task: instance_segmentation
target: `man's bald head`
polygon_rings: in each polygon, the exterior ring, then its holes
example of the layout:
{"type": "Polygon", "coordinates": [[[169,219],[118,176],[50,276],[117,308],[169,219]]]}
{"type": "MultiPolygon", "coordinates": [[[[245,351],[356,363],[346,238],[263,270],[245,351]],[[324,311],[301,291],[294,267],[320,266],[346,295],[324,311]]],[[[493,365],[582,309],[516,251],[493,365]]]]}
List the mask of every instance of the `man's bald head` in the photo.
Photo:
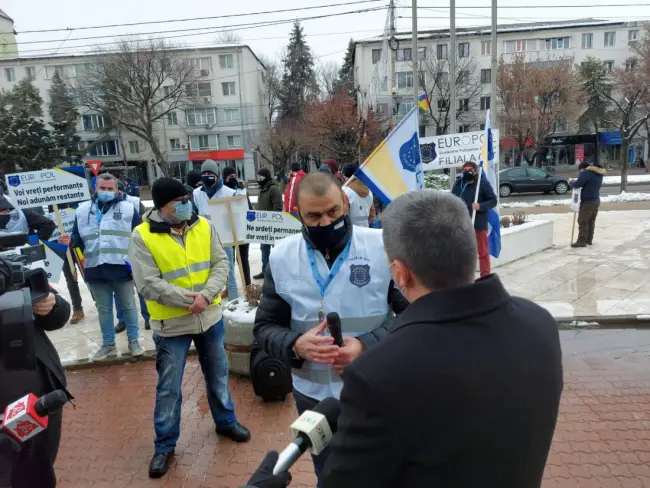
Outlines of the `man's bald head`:
{"type": "Polygon", "coordinates": [[[341,188],[339,181],[330,174],[322,172],[316,172],[306,175],[298,184],[296,190],[296,200],[298,207],[299,205],[300,195],[304,193],[316,197],[322,197],[327,194],[330,189],[334,186],[335,187],[341,188]]]}
{"type": "Polygon", "coordinates": [[[307,175],[298,183],[296,191],[296,203],[301,217],[304,223],[309,226],[327,225],[338,218],[346,212],[344,194],[338,181],[332,175],[321,172],[315,172],[307,175]]]}

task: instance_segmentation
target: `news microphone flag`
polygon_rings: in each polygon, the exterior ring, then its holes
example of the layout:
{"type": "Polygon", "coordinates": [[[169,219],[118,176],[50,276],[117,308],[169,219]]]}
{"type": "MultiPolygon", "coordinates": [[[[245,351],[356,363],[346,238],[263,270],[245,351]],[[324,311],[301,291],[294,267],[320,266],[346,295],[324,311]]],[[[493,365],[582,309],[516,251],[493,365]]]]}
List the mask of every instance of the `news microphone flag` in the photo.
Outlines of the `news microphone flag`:
{"type": "MultiPolygon", "coordinates": [[[[498,161],[495,161],[494,154],[493,138],[490,121],[490,110],[487,110],[485,128],[485,136],[482,144],[480,162],[481,169],[483,176],[492,187],[495,192],[498,192],[497,183],[498,161]]],[[[488,210],[488,248],[489,254],[496,258],[500,255],[501,247],[500,218],[498,204],[497,207],[488,210]]]]}
{"type": "Polygon", "coordinates": [[[419,122],[418,107],[414,107],[408,113],[370,155],[353,176],[361,180],[384,205],[388,205],[392,200],[409,191],[422,189],[424,182],[422,170],[419,140],[419,122]]]}

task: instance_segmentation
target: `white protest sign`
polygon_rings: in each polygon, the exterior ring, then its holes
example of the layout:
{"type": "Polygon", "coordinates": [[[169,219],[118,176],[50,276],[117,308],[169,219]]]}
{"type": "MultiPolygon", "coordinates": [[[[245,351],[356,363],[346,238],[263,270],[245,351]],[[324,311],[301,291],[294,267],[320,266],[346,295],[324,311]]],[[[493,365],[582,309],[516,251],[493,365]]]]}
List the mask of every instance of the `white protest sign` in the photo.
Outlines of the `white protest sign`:
{"type": "Polygon", "coordinates": [[[228,210],[228,204],[229,202],[232,210],[232,218],[235,225],[235,232],[237,239],[240,243],[244,243],[245,227],[244,217],[249,210],[247,196],[238,196],[209,200],[208,210],[211,223],[215,226],[217,232],[223,246],[233,246],[235,243],[230,217],[228,210]]]}
{"type": "MultiPolygon", "coordinates": [[[[437,136],[423,137],[419,138],[423,160],[422,167],[422,171],[438,170],[448,168],[462,167],[466,162],[473,162],[479,165],[482,144],[485,137],[485,131],[471,132],[437,136]]],[[[494,161],[499,162],[499,131],[493,128],[492,132],[494,156],[494,161]]]]}
{"type": "Polygon", "coordinates": [[[575,212],[579,212],[580,208],[581,198],[581,192],[582,188],[574,188],[572,191],[572,195],[571,199],[570,208],[575,212]]]}
{"type": "Polygon", "coordinates": [[[288,212],[270,211],[247,211],[246,216],[245,224],[246,230],[245,237],[248,242],[273,245],[283,238],[300,232],[303,224],[296,218],[288,212]]]}
{"type": "Polygon", "coordinates": [[[91,199],[88,181],[84,178],[58,168],[12,174],[6,175],[7,188],[14,204],[19,208],[25,208],[82,201],[91,199]]]}
{"type": "MultiPolygon", "coordinates": [[[[75,209],[62,209],[59,210],[64,228],[65,234],[71,235],[74,226],[75,218],[75,209]]],[[[60,235],[58,224],[50,238],[50,240],[56,240],[60,235]]],[[[57,222],[56,218],[55,213],[49,213],[45,215],[56,224],[57,222]]]]}

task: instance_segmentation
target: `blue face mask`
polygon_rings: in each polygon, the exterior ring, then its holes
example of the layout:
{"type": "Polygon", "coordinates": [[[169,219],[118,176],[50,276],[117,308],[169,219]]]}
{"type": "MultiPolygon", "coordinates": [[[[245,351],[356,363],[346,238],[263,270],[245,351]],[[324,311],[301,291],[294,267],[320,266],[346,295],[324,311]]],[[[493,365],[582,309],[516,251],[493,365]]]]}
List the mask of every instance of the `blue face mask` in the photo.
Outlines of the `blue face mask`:
{"type": "Polygon", "coordinates": [[[98,191],[97,193],[98,199],[100,202],[104,202],[104,203],[112,201],[115,199],[115,192],[109,191],[98,191]]]}
{"type": "Polygon", "coordinates": [[[175,213],[174,214],[175,218],[182,222],[187,220],[191,217],[192,213],[192,205],[188,200],[183,202],[174,202],[175,213]]]}

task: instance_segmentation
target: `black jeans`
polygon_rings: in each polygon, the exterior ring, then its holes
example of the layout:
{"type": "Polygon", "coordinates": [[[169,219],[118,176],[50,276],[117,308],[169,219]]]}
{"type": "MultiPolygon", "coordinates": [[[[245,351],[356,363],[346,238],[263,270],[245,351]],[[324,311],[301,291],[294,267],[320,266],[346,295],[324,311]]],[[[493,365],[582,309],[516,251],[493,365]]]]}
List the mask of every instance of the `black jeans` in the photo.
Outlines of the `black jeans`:
{"type": "Polygon", "coordinates": [[[68,291],[69,291],[73,307],[73,311],[77,311],[82,309],[82,300],[81,296],[78,282],[74,280],[73,276],[73,272],[70,267],[68,261],[67,257],[64,253],[63,257],[64,261],[63,267],[63,271],[66,281],[68,291]]]}
{"type": "Polygon", "coordinates": [[[245,284],[247,286],[251,284],[251,278],[249,260],[249,244],[239,245],[239,253],[244,274],[245,284]]]}
{"type": "MultiPolygon", "coordinates": [[[[298,413],[300,415],[306,410],[311,410],[320,402],[312,398],[306,396],[294,390],[293,393],[298,413]]],[[[317,488],[321,487],[320,478],[324,470],[326,460],[329,453],[329,446],[322,453],[317,456],[312,456],[314,466],[314,470],[317,478],[317,488]]]]}
{"type": "Polygon", "coordinates": [[[579,232],[577,242],[591,244],[593,241],[595,227],[595,223],[599,209],[600,201],[598,200],[589,200],[581,203],[577,221],[578,219],[579,232]]]}

